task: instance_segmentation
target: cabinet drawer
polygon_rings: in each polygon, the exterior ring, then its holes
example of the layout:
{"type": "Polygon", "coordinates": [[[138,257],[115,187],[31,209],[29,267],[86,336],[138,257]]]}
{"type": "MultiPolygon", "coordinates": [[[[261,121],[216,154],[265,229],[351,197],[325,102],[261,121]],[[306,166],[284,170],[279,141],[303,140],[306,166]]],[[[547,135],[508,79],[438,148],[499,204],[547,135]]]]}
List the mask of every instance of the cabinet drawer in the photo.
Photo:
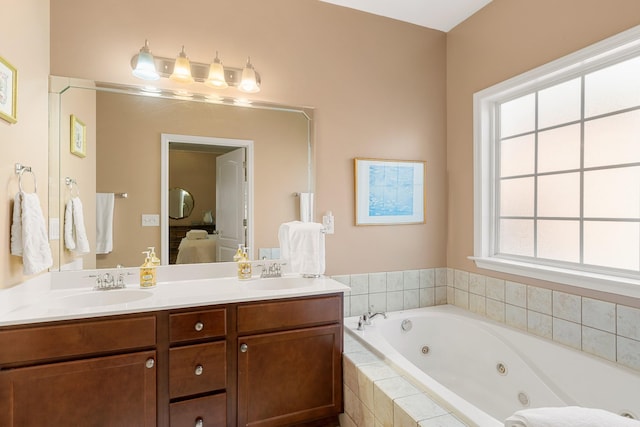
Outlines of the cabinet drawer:
{"type": "Polygon", "coordinates": [[[91,321],[80,321],[76,323],[43,326],[30,328],[19,328],[0,331],[0,365],[7,364],[15,364],[38,360],[48,360],[73,356],[92,354],[156,346],[156,324],[154,315],[145,317],[91,321]]]}
{"type": "Polygon", "coordinates": [[[201,425],[203,427],[226,427],[226,394],[222,394],[193,399],[170,404],[170,423],[171,427],[197,427],[201,425]],[[201,424],[198,423],[201,419],[201,424]]]}
{"type": "Polygon", "coordinates": [[[169,350],[170,373],[169,378],[170,398],[174,398],[222,389],[226,388],[226,342],[216,342],[175,348],[169,350]]]}
{"type": "Polygon", "coordinates": [[[272,302],[252,303],[238,306],[237,319],[237,329],[239,334],[253,333],[258,331],[284,329],[337,322],[341,320],[343,312],[342,305],[342,294],[333,296],[272,302]]]}
{"type": "Polygon", "coordinates": [[[180,313],[175,313],[170,315],[170,341],[173,343],[205,338],[222,337],[226,336],[226,309],[223,308],[219,309],[215,309],[192,312],[180,313]]]}

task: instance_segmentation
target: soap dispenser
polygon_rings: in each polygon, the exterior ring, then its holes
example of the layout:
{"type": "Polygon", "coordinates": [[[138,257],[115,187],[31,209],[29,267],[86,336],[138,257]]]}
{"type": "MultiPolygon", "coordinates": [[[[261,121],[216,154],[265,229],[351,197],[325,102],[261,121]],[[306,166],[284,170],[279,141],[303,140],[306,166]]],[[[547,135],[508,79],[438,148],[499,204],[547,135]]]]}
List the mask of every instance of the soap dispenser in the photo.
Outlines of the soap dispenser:
{"type": "Polygon", "coordinates": [[[148,247],[149,251],[149,256],[151,264],[152,264],[155,266],[159,266],[161,263],[160,259],[156,256],[155,247],[148,247]]]}
{"type": "Polygon", "coordinates": [[[149,251],[143,251],[142,253],[146,255],[145,260],[143,264],[140,268],[140,287],[145,288],[154,287],[156,284],[156,268],[151,260],[149,251]]]}
{"type": "Polygon", "coordinates": [[[244,247],[243,252],[243,262],[242,275],[241,279],[245,280],[250,279],[251,279],[252,275],[252,267],[248,254],[248,247],[244,247]]]}

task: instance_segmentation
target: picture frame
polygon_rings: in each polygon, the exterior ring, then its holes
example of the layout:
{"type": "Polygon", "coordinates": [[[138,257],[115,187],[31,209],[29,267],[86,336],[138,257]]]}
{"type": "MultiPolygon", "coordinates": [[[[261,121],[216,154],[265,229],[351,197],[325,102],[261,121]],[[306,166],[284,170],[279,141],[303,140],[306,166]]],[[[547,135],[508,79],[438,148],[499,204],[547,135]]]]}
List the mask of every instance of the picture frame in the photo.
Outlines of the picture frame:
{"type": "Polygon", "coordinates": [[[17,70],[7,60],[0,56],[0,118],[10,123],[17,123],[17,70]]]}
{"type": "Polygon", "coordinates": [[[355,225],[384,225],[423,224],[427,221],[425,217],[426,205],[426,161],[420,161],[375,159],[364,158],[354,158],[355,193],[355,225]]]}
{"type": "Polygon", "coordinates": [[[74,115],[72,113],[70,123],[70,152],[75,155],[82,158],[86,157],[86,125],[74,115]]]}

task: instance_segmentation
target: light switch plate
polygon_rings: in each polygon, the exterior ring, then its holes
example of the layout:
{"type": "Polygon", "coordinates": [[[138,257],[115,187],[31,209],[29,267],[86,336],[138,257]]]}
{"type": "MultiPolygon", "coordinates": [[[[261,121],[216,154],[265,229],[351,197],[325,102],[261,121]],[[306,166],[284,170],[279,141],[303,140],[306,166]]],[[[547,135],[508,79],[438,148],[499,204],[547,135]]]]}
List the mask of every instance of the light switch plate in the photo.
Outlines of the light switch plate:
{"type": "Polygon", "coordinates": [[[160,219],[159,214],[142,214],[142,226],[160,226],[160,219]]]}

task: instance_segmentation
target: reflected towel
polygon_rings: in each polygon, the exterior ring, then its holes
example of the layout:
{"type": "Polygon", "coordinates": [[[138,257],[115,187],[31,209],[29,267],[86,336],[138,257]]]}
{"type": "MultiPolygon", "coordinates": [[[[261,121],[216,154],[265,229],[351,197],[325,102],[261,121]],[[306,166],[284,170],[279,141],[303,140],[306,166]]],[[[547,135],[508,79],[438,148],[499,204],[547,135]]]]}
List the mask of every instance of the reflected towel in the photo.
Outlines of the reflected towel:
{"type": "Polygon", "coordinates": [[[186,238],[190,240],[207,239],[208,237],[208,232],[205,230],[191,229],[193,230],[189,230],[186,234],[186,238]]]}
{"type": "Polygon", "coordinates": [[[314,275],[320,275],[325,273],[325,244],[322,224],[309,222],[292,221],[292,222],[284,223],[280,226],[278,236],[280,244],[281,253],[281,257],[289,263],[291,271],[295,273],[314,275]]]}
{"type": "Polygon", "coordinates": [[[52,266],[53,263],[51,249],[49,243],[43,214],[41,208],[39,199],[36,193],[26,193],[20,192],[15,195],[11,231],[11,254],[17,256],[21,256],[23,260],[23,268],[24,274],[29,275],[41,272],[52,266]]]}
{"type": "Polygon", "coordinates": [[[585,408],[573,406],[566,407],[535,408],[517,411],[511,416],[505,420],[504,427],[615,427],[640,427],[640,421],[635,421],[604,410],[591,408],[585,408]]]}
{"type": "Polygon", "coordinates": [[[114,205],[114,193],[96,193],[96,254],[107,254],[113,250],[113,227],[114,205]]]}
{"type": "Polygon", "coordinates": [[[82,254],[90,253],[90,248],[85,228],[82,202],[79,197],[74,197],[66,203],[64,222],[64,233],[65,247],[69,250],[82,254]]]}

